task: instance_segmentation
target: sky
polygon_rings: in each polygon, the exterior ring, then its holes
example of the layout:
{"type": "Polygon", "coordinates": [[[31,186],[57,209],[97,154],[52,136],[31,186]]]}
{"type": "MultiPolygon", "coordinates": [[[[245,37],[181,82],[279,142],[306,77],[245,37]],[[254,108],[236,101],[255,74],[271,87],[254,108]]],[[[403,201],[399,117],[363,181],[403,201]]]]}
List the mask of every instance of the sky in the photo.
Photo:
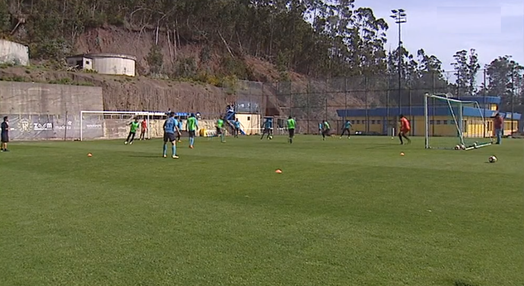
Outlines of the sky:
{"type": "Polygon", "coordinates": [[[511,55],[512,59],[524,66],[524,0],[519,0],[424,0],[355,0],[356,7],[371,7],[376,17],[384,18],[389,24],[387,49],[395,49],[398,45],[398,26],[390,16],[392,9],[406,9],[407,23],[403,24],[401,28],[403,45],[414,55],[418,49],[423,48],[427,54],[433,54],[442,61],[444,70],[452,70],[453,55],[459,50],[475,48],[479,56],[479,62],[482,68],[498,56],[511,55]]]}

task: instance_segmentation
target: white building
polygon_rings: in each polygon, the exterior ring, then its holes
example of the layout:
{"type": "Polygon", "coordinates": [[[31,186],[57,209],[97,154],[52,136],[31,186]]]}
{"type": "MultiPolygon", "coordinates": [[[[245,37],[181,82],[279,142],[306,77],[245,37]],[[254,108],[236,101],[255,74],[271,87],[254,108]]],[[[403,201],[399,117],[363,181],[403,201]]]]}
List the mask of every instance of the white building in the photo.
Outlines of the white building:
{"type": "Polygon", "coordinates": [[[21,44],[5,40],[0,40],[0,63],[6,64],[21,65],[25,66],[29,65],[29,51],[28,47],[21,44]]]}
{"type": "Polygon", "coordinates": [[[95,71],[100,74],[123,75],[132,76],[136,76],[135,68],[136,62],[136,57],[121,54],[101,53],[96,54],[84,54],[67,57],[67,62],[69,66],[81,69],[95,71]]]}

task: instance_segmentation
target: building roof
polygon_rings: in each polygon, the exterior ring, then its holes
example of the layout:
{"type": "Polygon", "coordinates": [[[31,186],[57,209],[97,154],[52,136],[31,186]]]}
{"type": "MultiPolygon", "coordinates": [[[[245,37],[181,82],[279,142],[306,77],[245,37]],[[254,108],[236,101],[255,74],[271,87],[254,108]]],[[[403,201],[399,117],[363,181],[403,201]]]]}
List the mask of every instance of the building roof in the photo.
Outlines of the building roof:
{"type": "Polygon", "coordinates": [[[113,53],[90,53],[86,54],[81,54],[69,56],[66,58],[81,58],[79,57],[92,59],[95,58],[119,58],[128,59],[136,61],[137,59],[136,57],[129,55],[113,53]]]}
{"type": "MultiPolygon", "coordinates": [[[[390,108],[388,113],[388,108],[374,108],[370,109],[343,109],[337,110],[338,117],[363,117],[367,116],[372,117],[377,117],[398,116],[399,112],[397,108],[390,108]]],[[[472,107],[463,107],[462,112],[463,116],[472,117],[481,117],[482,114],[486,118],[494,116],[498,111],[486,109],[479,109],[472,107]]],[[[448,106],[439,106],[437,107],[428,107],[428,114],[431,116],[451,116],[452,113],[448,106]]],[[[424,116],[424,106],[413,106],[411,107],[401,107],[401,113],[405,115],[418,116],[424,116]]],[[[510,112],[500,112],[501,116],[507,119],[521,120],[521,114],[517,113],[513,113],[513,117],[510,112]]],[[[459,108],[454,106],[453,111],[455,115],[459,114],[459,108]]]]}

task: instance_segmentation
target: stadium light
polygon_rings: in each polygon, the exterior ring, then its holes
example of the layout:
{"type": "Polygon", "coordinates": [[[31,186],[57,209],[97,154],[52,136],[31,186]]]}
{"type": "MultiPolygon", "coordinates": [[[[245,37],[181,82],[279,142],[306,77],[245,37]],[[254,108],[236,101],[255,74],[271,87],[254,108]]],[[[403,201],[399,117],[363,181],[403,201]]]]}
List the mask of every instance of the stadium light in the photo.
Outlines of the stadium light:
{"type": "Polygon", "coordinates": [[[401,107],[402,107],[401,98],[401,84],[402,70],[401,72],[402,66],[402,58],[401,49],[402,45],[401,36],[401,25],[407,22],[407,15],[405,10],[403,9],[395,9],[390,11],[393,13],[389,17],[393,18],[398,25],[398,115],[402,114],[401,107]]]}

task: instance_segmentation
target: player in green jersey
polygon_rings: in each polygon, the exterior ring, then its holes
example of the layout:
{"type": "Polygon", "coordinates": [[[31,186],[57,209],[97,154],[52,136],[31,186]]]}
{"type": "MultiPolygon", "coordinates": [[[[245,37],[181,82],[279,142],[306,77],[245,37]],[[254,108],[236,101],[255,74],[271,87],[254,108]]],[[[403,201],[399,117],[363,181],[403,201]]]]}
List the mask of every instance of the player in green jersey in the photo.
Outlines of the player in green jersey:
{"type": "Polygon", "coordinates": [[[189,148],[193,149],[194,148],[194,144],[196,133],[197,128],[198,130],[198,124],[197,119],[196,119],[194,114],[192,112],[186,122],[186,128],[189,134],[189,148]]]}
{"type": "Polygon", "coordinates": [[[132,126],[130,127],[130,131],[126,140],[124,144],[126,144],[126,146],[129,142],[130,146],[132,144],[136,134],[136,132],[140,125],[138,121],[138,118],[134,118],[136,119],[128,125],[132,126]]]}
{"type": "Polygon", "coordinates": [[[224,127],[224,120],[222,119],[218,119],[216,125],[216,130],[217,136],[220,136],[221,140],[222,143],[226,142],[225,141],[223,129],[224,127]]]}
{"type": "Polygon", "coordinates": [[[323,126],[323,130],[322,135],[324,141],[325,139],[326,136],[331,136],[330,131],[330,124],[326,121],[328,120],[324,120],[323,126]]]}
{"type": "Polygon", "coordinates": [[[295,135],[296,122],[290,115],[287,121],[287,126],[289,134],[289,138],[288,140],[290,144],[293,143],[294,133],[295,135]]]}

